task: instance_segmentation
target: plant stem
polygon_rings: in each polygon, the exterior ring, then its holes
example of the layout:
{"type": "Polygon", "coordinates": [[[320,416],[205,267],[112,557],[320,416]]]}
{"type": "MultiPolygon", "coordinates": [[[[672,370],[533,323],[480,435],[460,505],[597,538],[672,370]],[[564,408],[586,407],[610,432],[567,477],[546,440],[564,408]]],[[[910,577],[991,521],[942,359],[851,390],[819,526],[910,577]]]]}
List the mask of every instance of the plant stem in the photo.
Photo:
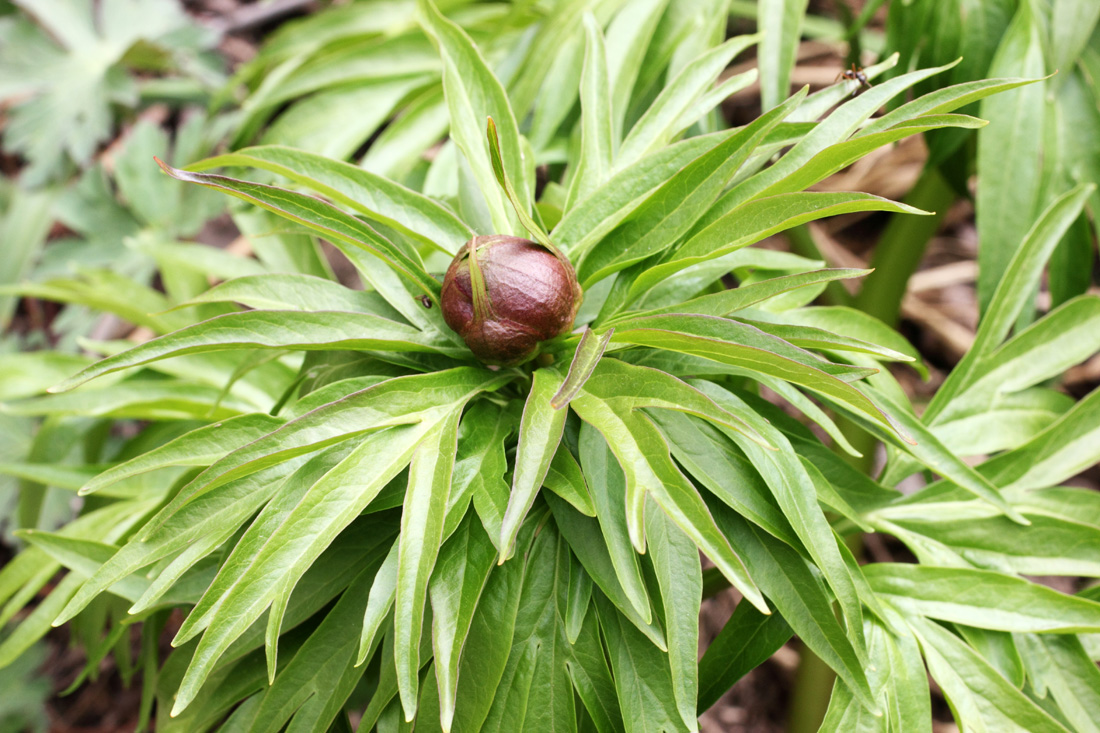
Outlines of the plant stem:
{"type": "MultiPolygon", "coordinates": [[[[836,676],[835,672],[813,652],[803,645],[791,700],[788,705],[789,715],[787,726],[788,733],[813,733],[818,730],[826,714],[836,676]]],[[[855,467],[868,475],[874,469],[874,460],[877,443],[874,437],[848,420],[837,419],[838,425],[849,441],[863,456],[857,457],[841,453],[844,458],[855,467]]],[[[845,541],[852,553],[858,560],[863,550],[862,534],[857,533],[846,537],[845,541]]]]}
{"type": "MultiPolygon", "coordinates": [[[[917,182],[904,199],[906,204],[934,213],[929,216],[893,215],[876,246],[870,265],[876,271],[865,279],[862,288],[853,302],[842,288],[825,291],[825,299],[843,304],[849,301],[857,308],[893,327],[897,325],[902,300],[909,280],[923,257],[928,242],[939,228],[955,197],[953,190],[935,167],[926,167],[917,182]]],[[[813,733],[817,731],[827,711],[832,688],[835,682],[835,672],[808,648],[803,647],[789,708],[788,733],[813,733]]],[[[838,426],[862,456],[856,457],[841,454],[855,467],[867,475],[873,471],[877,441],[868,433],[846,420],[838,419],[838,426]]],[[[793,251],[807,257],[822,258],[807,228],[798,227],[788,232],[793,251]]],[[[862,535],[854,534],[846,540],[857,560],[862,553],[862,535]]]]}
{"type": "Polygon", "coordinates": [[[791,699],[788,705],[789,715],[787,726],[788,733],[813,733],[818,730],[827,710],[831,691],[835,678],[835,672],[815,654],[803,645],[791,699]]]}
{"type": "Polygon", "coordinates": [[[904,203],[926,211],[935,212],[931,216],[893,215],[876,246],[870,265],[876,271],[864,279],[862,287],[855,300],[855,307],[893,327],[897,325],[901,304],[909,279],[917,268],[924,254],[928,242],[940,226],[955,198],[955,193],[936,167],[926,167],[917,182],[904,199],[904,203]]]}

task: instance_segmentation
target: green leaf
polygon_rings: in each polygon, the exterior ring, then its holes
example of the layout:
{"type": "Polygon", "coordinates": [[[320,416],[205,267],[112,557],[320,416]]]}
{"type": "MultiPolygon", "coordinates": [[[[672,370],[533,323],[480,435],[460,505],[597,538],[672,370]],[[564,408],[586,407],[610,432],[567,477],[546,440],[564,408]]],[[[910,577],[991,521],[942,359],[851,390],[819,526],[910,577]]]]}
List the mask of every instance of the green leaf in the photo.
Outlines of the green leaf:
{"type": "Polygon", "coordinates": [[[591,597],[593,585],[591,577],[585,573],[579,561],[572,554],[568,582],[568,588],[565,609],[563,613],[566,636],[571,645],[576,645],[580,635],[591,604],[591,597]]]}
{"type": "Polygon", "coordinates": [[[579,633],[572,645],[572,658],[566,662],[566,667],[575,689],[599,733],[621,733],[624,729],[622,715],[611,672],[607,661],[597,613],[593,603],[585,616],[579,633]]]}
{"type": "Polygon", "coordinates": [[[751,283],[694,298],[685,302],[644,311],[624,313],[607,321],[605,325],[615,324],[618,320],[629,320],[635,317],[680,313],[719,316],[727,316],[737,311],[757,304],[784,293],[838,280],[856,278],[868,274],[871,270],[838,268],[811,271],[778,277],[751,283]]]}
{"type": "Polygon", "coordinates": [[[525,567],[519,562],[512,562],[495,569],[489,574],[472,619],[463,649],[452,731],[479,730],[489,710],[504,671],[512,641],[525,567]]]}
{"type": "MultiPolygon", "coordinates": [[[[61,569],[61,565],[39,548],[29,548],[0,570],[0,598],[7,601],[3,614],[5,622],[23,608],[61,569]]],[[[0,668],[7,666],[50,630],[53,618],[70,600],[84,578],[79,573],[70,573],[31,611],[24,617],[14,631],[0,643],[0,668]]],[[[88,540],[108,544],[116,543],[140,521],[152,508],[148,501],[119,501],[87,513],[62,528],[57,534],[62,537],[88,540]]]]}
{"type": "MultiPolygon", "coordinates": [[[[759,41],[759,35],[734,37],[717,47],[703,53],[686,66],[669,82],[624,139],[615,157],[615,170],[621,171],[635,163],[646,155],[665,146],[686,127],[695,121],[682,122],[683,115],[692,105],[711,85],[721,72],[737,54],[759,41]]],[[[748,83],[755,77],[755,72],[749,72],[745,78],[748,83]]]]}
{"type": "Polygon", "coordinates": [[[869,710],[876,707],[865,673],[865,665],[857,653],[850,636],[841,625],[832,609],[832,599],[814,568],[791,547],[754,528],[734,512],[714,502],[711,508],[724,533],[743,555],[753,577],[758,580],[761,588],[800,639],[835,671],[869,710]]]}
{"type": "Polygon", "coordinates": [[[260,275],[248,275],[225,281],[180,304],[177,309],[204,303],[239,303],[255,310],[346,311],[373,314],[396,321],[403,320],[399,312],[393,309],[382,296],[375,292],[352,290],[332,281],[310,275],[285,273],[267,273],[260,275]]]}
{"type": "Polygon", "coordinates": [[[1013,686],[971,648],[958,638],[937,624],[923,619],[907,619],[920,644],[931,675],[943,690],[957,722],[964,729],[1030,732],[1039,731],[1067,732],[1064,727],[1013,686]]]}
{"type": "Polygon", "coordinates": [[[518,200],[523,211],[529,211],[531,199],[525,173],[526,164],[515,117],[504,89],[468,35],[458,26],[443,16],[429,0],[417,0],[419,20],[438,51],[443,64],[443,83],[451,124],[451,136],[471,166],[478,187],[487,204],[497,234],[517,234],[513,217],[494,179],[493,170],[485,143],[484,125],[486,118],[491,117],[503,128],[503,163],[509,179],[514,183],[518,200]]]}
{"type": "Polygon", "coordinates": [[[364,169],[394,181],[407,180],[409,174],[420,160],[424,151],[446,136],[450,124],[445,111],[446,104],[441,86],[435,86],[428,89],[408,104],[400,115],[383,129],[360,162],[364,169]]]}
{"type": "Polygon", "coordinates": [[[3,411],[12,415],[49,416],[54,415],[71,417],[80,416],[146,420],[227,419],[256,410],[257,406],[233,395],[224,395],[222,390],[202,384],[180,380],[143,379],[138,378],[107,385],[100,385],[63,394],[51,394],[4,404],[3,411]]]}
{"type": "Polygon", "coordinates": [[[822,731],[878,730],[915,731],[933,729],[927,675],[917,642],[896,612],[891,609],[885,609],[890,622],[887,627],[871,619],[867,620],[866,635],[869,641],[869,654],[876,662],[868,671],[869,681],[877,699],[883,703],[884,715],[877,718],[866,709],[842,681],[834,686],[829,708],[821,727],[822,731]]]}
{"type": "Polygon", "coordinates": [[[647,57],[651,42],[669,4],[669,0],[642,0],[620,8],[608,27],[606,33],[607,59],[610,84],[610,110],[613,117],[613,141],[617,147],[622,138],[624,121],[630,109],[632,94],[644,63],[656,61],[651,54],[647,57]]]}
{"type": "Polygon", "coordinates": [[[804,95],[800,93],[779,108],[762,116],[748,125],[725,134],[721,143],[698,157],[673,176],[630,213],[625,221],[589,250],[574,250],[574,257],[580,258],[578,275],[584,288],[616,271],[664,250],[683,235],[706,210],[764,137],[795,108],[804,95]]]}
{"type": "Polygon", "coordinates": [[[512,555],[521,524],[534,502],[561,441],[567,413],[553,405],[551,398],[562,386],[562,379],[555,371],[546,368],[536,370],[533,375],[531,388],[526,401],[521,421],[511,490],[501,526],[499,543],[501,563],[512,555]]]}
{"type": "Polygon", "coordinates": [[[116,314],[136,325],[144,326],[159,334],[187,324],[189,320],[180,315],[161,313],[171,306],[165,295],[114,272],[98,269],[81,269],[77,278],[57,278],[40,282],[26,283],[10,286],[0,285],[0,294],[21,295],[66,303],[73,303],[116,314]]]}
{"type": "Polygon", "coordinates": [[[189,165],[188,170],[198,172],[224,166],[254,167],[276,173],[304,187],[321,194],[363,216],[412,237],[417,241],[453,254],[474,234],[457,216],[432,199],[357,166],[305,151],[272,145],[246,148],[189,165]]]}
{"type": "Polygon", "coordinates": [[[699,615],[702,591],[702,577],[698,551],[693,542],[655,505],[647,505],[645,517],[649,554],[658,580],[664,612],[674,699],[682,720],[688,730],[697,730],[699,615]]]}
{"type": "Polygon", "coordinates": [[[347,629],[354,626],[372,585],[373,580],[384,555],[384,546],[370,556],[367,563],[341,596],[337,603],[283,668],[270,686],[265,690],[260,704],[253,714],[251,730],[261,730],[283,725],[293,717],[292,728],[306,727],[312,718],[313,725],[326,728],[340,711],[362,673],[354,668],[356,636],[347,629]]]}
{"type": "Polygon", "coordinates": [[[760,475],[744,455],[718,428],[681,414],[670,412],[661,412],[654,415],[654,420],[668,440],[675,458],[694,478],[724,503],[741,515],[793,547],[799,544],[798,538],[760,475]]]}
{"type": "Polygon", "coordinates": [[[1024,634],[1013,634],[1008,632],[994,631],[954,623],[955,631],[1018,689],[1023,689],[1026,678],[1018,642],[1024,638],[1024,634]]]}
{"type": "Polygon", "coordinates": [[[273,186],[238,180],[213,174],[193,173],[177,169],[158,161],[165,173],[179,180],[200,185],[229,194],[265,209],[317,232],[341,249],[362,250],[379,257],[421,292],[438,302],[439,284],[425,270],[417,255],[391,243],[359,219],[319,199],[273,186]]]}
{"type": "Polygon", "coordinates": [[[394,613],[395,650],[399,692],[407,721],[414,719],[418,694],[420,661],[419,655],[420,635],[429,581],[443,541],[443,520],[450,492],[457,444],[457,430],[461,410],[454,410],[441,420],[419,445],[412,457],[409,474],[409,483],[402,514],[394,613]]]}
{"type": "Polygon", "coordinates": [[[792,637],[791,629],[780,614],[763,615],[749,603],[739,603],[730,619],[710,644],[699,662],[699,676],[700,682],[698,705],[700,711],[709,709],[742,677],[768,659],[792,637]]]}
{"type": "Polygon", "coordinates": [[[1029,292],[1037,286],[1043,267],[1059,241],[1080,213],[1088,197],[1096,188],[1091,185],[1081,185],[1055,200],[1034,223],[1008,264],[979,325],[973,345],[932,399],[923,417],[926,423],[934,424],[938,416],[976,377],[980,360],[998,347],[1008,334],[1026,304],[1026,299],[1019,294],[1029,292]]]}
{"type": "Polygon", "coordinates": [[[763,110],[768,110],[775,107],[788,96],[791,72],[795,63],[797,50],[801,42],[801,29],[807,6],[807,0],[785,0],[763,4],[759,7],[757,20],[761,35],[758,63],[762,74],[761,93],[763,110]]]}
{"type": "Polygon", "coordinates": [[[712,260],[764,239],[773,234],[823,217],[858,211],[885,211],[916,214],[926,213],[917,209],[869,194],[813,192],[809,193],[785,193],[754,200],[732,210],[689,235],[684,243],[676,247],[664,256],[663,261],[652,266],[639,275],[632,285],[628,301],[641,300],[643,296],[669,277],[691,266],[712,260]]]}
{"type": "Polygon", "coordinates": [[[129,460],[112,467],[88,480],[80,489],[80,494],[85,495],[98,491],[130,477],[169,466],[206,466],[232,451],[273,431],[285,423],[284,419],[261,414],[250,414],[240,416],[191,431],[163,445],[140,454],[129,460]]]}
{"type": "Polygon", "coordinates": [[[599,362],[613,334],[614,329],[610,329],[598,336],[586,326],[579,341],[568,371],[559,389],[550,400],[550,405],[555,409],[563,409],[579,391],[592,374],[599,362]]]}
{"type": "Polygon", "coordinates": [[[1088,2],[1081,0],[1056,0],[1053,4],[1050,51],[1052,56],[1051,67],[1055,69],[1068,69],[1086,47],[1100,17],[1100,9],[1088,2]]]}
{"type": "Polygon", "coordinates": [[[902,611],[987,629],[1014,632],[1044,632],[1061,633],[1094,632],[1100,630],[1100,604],[1061,593],[1023,579],[991,571],[960,568],[940,568],[914,564],[874,563],[865,567],[865,574],[873,589],[902,611]]]}
{"type": "Polygon", "coordinates": [[[967,464],[943,444],[927,429],[922,421],[882,391],[868,387],[868,392],[889,409],[893,417],[902,428],[916,439],[911,443],[894,443],[929,469],[949,479],[968,492],[982,499],[1002,512],[1016,523],[1025,525],[1029,522],[1008,503],[997,486],[967,464]]]}
{"type": "Polygon", "coordinates": [[[160,574],[139,602],[143,604],[155,600],[154,593],[163,591],[172,581],[225,540],[281,487],[281,481],[304,461],[276,467],[228,484],[187,507],[164,525],[163,529],[154,539],[146,540],[130,539],[116,554],[93,573],[56,619],[58,625],[73,617],[98,595],[119,580],[139,569],[173,554],[178,555],[160,574]]]}
{"type": "Polygon", "coordinates": [[[288,23],[275,31],[271,46],[265,45],[257,59],[241,71],[240,80],[258,88],[245,102],[245,110],[260,118],[247,120],[234,143],[238,145],[263,123],[269,113],[281,103],[330,87],[347,86],[357,82],[420,74],[438,70],[439,64],[428,42],[419,34],[401,33],[415,23],[415,7],[401,4],[384,15],[364,11],[374,8],[345,8],[288,23]],[[256,75],[269,71],[261,81],[256,75]]]}
{"type": "Polygon", "coordinates": [[[98,362],[50,390],[56,392],[63,392],[105,374],[175,356],[241,348],[324,350],[339,349],[414,351],[445,353],[454,349],[427,336],[412,327],[371,314],[339,312],[248,311],[223,315],[139,345],[125,352],[98,362]]]}
{"type": "Polygon", "coordinates": [[[514,79],[510,98],[514,103],[526,105],[531,114],[529,138],[533,147],[541,152],[561,141],[561,137],[554,138],[574,109],[579,95],[584,59],[585,35],[582,28],[583,18],[576,18],[577,6],[587,14],[581,3],[564,3],[555,7],[555,15],[539,23],[538,41],[526,46],[526,66],[514,79]],[[542,78],[538,98],[556,100],[555,104],[531,104],[531,98],[526,90],[530,88],[526,81],[542,78]],[[555,45],[552,53],[536,62],[537,44],[549,41],[549,34],[557,35],[562,40],[555,45]]]}
{"type": "MultiPolygon", "coordinates": [[[[5,242],[6,255],[4,264],[0,269],[0,286],[17,284],[28,275],[47,237],[51,224],[51,212],[54,196],[47,192],[28,192],[15,187],[0,220],[0,237],[5,242]]],[[[11,316],[17,306],[14,297],[0,297],[0,324],[6,328],[10,325],[11,316]]]]}
{"type": "Polygon", "coordinates": [[[912,361],[913,357],[907,355],[862,339],[854,338],[811,326],[795,325],[782,322],[784,315],[774,316],[758,311],[751,311],[748,316],[765,317],[760,320],[737,317],[737,321],[751,326],[801,348],[832,352],[851,352],[871,355],[885,361],[912,361]]]}
{"type": "Polygon", "coordinates": [[[393,606],[397,581],[397,569],[399,542],[394,541],[374,577],[365,606],[358,650],[355,665],[360,666],[373,654],[381,638],[379,634],[384,622],[388,620],[393,606]]]}
{"type": "Polygon", "coordinates": [[[48,388],[82,368],[86,367],[91,361],[89,357],[52,351],[37,351],[20,353],[6,353],[0,365],[0,400],[5,401],[41,394],[48,388]]]}
{"type": "Polygon", "coordinates": [[[137,103],[137,89],[121,62],[137,44],[168,55],[177,50],[168,37],[188,33],[189,20],[181,7],[168,2],[151,2],[138,5],[112,0],[101,10],[86,5],[63,2],[23,3],[24,9],[44,27],[42,31],[24,18],[11,27],[19,33],[7,33],[0,61],[3,70],[0,97],[21,99],[9,115],[4,146],[25,156],[30,161],[23,185],[34,186],[65,173],[69,161],[86,166],[113,129],[112,104],[131,106],[137,103]]]}
{"type": "MultiPolygon", "coordinates": [[[[606,552],[622,595],[608,589],[608,595],[619,605],[624,598],[630,607],[646,626],[651,622],[651,606],[638,559],[632,549],[626,512],[627,480],[621,467],[612,460],[613,455],[605,440],[606,436],[601,437],[591,425],[584,425],[580,433],[580,460],[584,475],[589,485],[596,517],[604,542],[598,546],[599,558],[606,552]]],[[[607,584],[606,575],[592,565],[596,558],[590,560],[582,550],[574,549],[589,573],[602,587],[607,584]]],[[[563,532],[573,546],[577,544],[568,524],[559,518],[558,523],[563,526],[563,532]]],[[[563,514],[552,502],[556,518],[563,514]]],[[[573,526],[587,524],[582,521],[574,521],[573,526]]]]}
{"type": "MultiPolygon", "coordinates": [[[[945,545],[974,564],[1007,572],[1036,575],[1100,576],[1100,560],[1089,548],[1100,540],[1100,529],[1070,519],[1027,513],[1030,525],[1023,528],[1006,517],[990,516],[983,506],[977,516],[954,518],[960,512],[958,503],[952,502],[946,504],[900,505],[896,515],[887,520],[905,533],[912,532],[945,545]],[[954,512],[951,518],[945,518],[944,511],[947,506],[954,512]]],[[[894,515],[893,509],[883,509],[875,514],[894,515]]]]}
{"type": "MultiPolygon", "coordinates": [[[[978,467],[978,472],[1007,492],[1025,497],[1027,490],[1052,486],[1071,477],[1095,464],[1097,451],[1100,444],[1100,391],[1094,390],[1049,426],[1023,446],[990,459],[978,467]]],[[[957,491],[948,482],[940,481],[913,495],[910,501],[916,503],[939,502],[957,491]]]]}
{"type": "Polygon", "coordinates": [[[978,129],[985,126],[987,122],[966,115],[943,114],[939,115],[926,115],[900,122],[889,128],[876,133],[858,136],[829,146],[781,179],[761,190],[754,192],[753,197],[758,198],[803,190],[860,159],[876,149],[913,135],[946,128],[978,129]]]}
{"type": "Polygon", "coordinates": [[[852,338],[859,339],[907,356],[914,363],[909,365],[921,372],[921,353],[896,331],[874,316],[859,310],[842,306],[811,306],[783,312],[784,320],[791,322],[823,329],[852,338]]]}
{"type": "Polygon", "coordinates": [[[726,408],[755,416],[757,427],[778,450],[767,451],[733,433],[726,432],[742,450],[764,480],[808,554],[814,561],[836,597],[859,656],[863,653],[863,621],[860,598],[852,572],[838,549],[835,536],[818,502],[817,490],[811,477],[795,456],[794,449],[781,433],[751,411],[746,404],[731,393],[711,382],[697,382],[700,389],[726,408]]]}
{"type": "Polygon", "coordinates": [[[502,157],[498,132],[494,119],[490,115],[487,119],[487,136],[490,159],[495,177],[499,185],[504,191],[516,215],[523,226],[533,237],[537,241],[550,251],[562,257],[550,240],[542,226],[533,220],[526,205],[520,201],[511,181],[508,176],[502,157]]]}
{"type": "Polygon", "coordinates": [[[949,65],[907,73],[879,84],[844,103],[835,111],[819,123],[773,165],[740,183],[723,196],[697,226],[697,230],[702,229],[744,203],[760,196],[774,187],[777,193],[789,190],[781,183],[790,176],[799,173],[807,164],[816,159],[822,175],[835,164],[843,160],[842,156],[834,157],[828,150],[832,145],[845,145],[847,139],[886,102],[906,89],[955,65],[949,65]]]}
{"type": "Polygon", "coordinates": [[[1040,79],[1006,78],[993,78],[960,83],[934,90],[900,106],[884,115],[876,118],[856,133],[855,137],[869,135],[886,130],[902,122],[926,116],[943,115],[987,97],[1023,86],[1038,83],[1040,79]]]}
{"type": "Polygon", "coordinates": [[[581,148],[573,171],[564,208],[568,211],[578,200],[583,200],[610,177],[616,141],[614,127],[616,116],[614,112],[608,69],[608,57],[603,35],[599,25],[591,14],[586,13],[584,17],[585,35],[585,50],[580,89],[581,117],[581,148]]]}
{"type": "Polygon", "coordinates": [[[471,499],[484,527],[494,543],[499,539],[501,525],[509,496],[509,486],[503,477],[509,468],[505,452],[506,440],[517,427],[518,420],[514,410],[503,410],[488,400],[478,400],[473,403],[464,415],[461,425],[452,487],[445,524],[445,537],[453,531],[471,499]]]}
{"type": "Polygon", "coordinates": [[[442,547],[428,585],[428,589],[432,610],[432,631],[435,673],[438,684],[441,724],[444,730],[450,730],[455,714],[459,676],[459,660],[485,585],[491,571],[496,550],[493,542],[469,512],[460,527],[442,547]]]}
{"type": "Polygon", "coordinates": [[[416,425],[398,427],[369,435],[339,464],[306,490],[301,499],[267,536],[261,548],[249,565],[233,578],[226,578],[228,587],[223,590],[216,581],[177,634],[177,643],[199,626],[191,620],[198,617],[207,627],[181,683],[173,710],[178,713],[189,705],[223,653],[263,612],[283,586],[293,586],[335,537],[351,522],[385,485],[407,465],[413,453],[437,422],[427,422],[416,425]]]}
{"type": "Polygon", "coordinates": [[[570,253],[587,251],[623,221],[669,179],[692,161],[722,142],[726,135],[720,133],[690,138],[674,144],[643,158],[631,166],[615,174],[586,198],[579,200],[574,207],[567,211],[552,233],[554,240],[563,251],[570,253]]]}
{"type": "MultiPolygon", "coordinates": [[[[114,545],[35,530],[18,530],[16,536],[41,549],[54,560],[83,578],[88,577],[101,564],[109,559],[117,549],[114,545]]],[[[201,576],[178,584],[169,598],[161,603],[171,605],[195,602],[201,594],[202,587],[212,580],[214,568],[209,566],[202,571],[201,576]]],[[[110,593],[132,602],[137,600],[149,587],[150,579],[136,575],[130,575],[111,586],[110,593]]]]}
{"type": "Polygon", "coordinates": [[[1071,635],[1049,635],[1039,636],[1023,635],[1017,637],[1028,676],[1037,688],[1041,685],[1047,689],[1070,724],[1078,731],[1093,733],[1100,730],[1100,672],[1096,664],[1089,658],[1078,637],[1071,635]]]}
{"type": "MultiPolygon", "coordinates": [[[[994,96],[982,101],[980,115],[991,122],[989,129],[978,137],[977,163],[985,178],[977,193],[975,203],[978,235],[983,244],[979,252],[978,295],[982,313],[989,309],[996,288],[1002,287],[1010,261],[1021,246],[1020,235],[1030,227],[1044,203],[1040,196],[1041,179],[1033,173],[1042,166],[1042,148],[1044,119],[1047,113],[1045,85],[1031,85],[994,96]]],[[[1020,4],[1012,22],[1002,38],[988,72],[992,76],[1042,77],[1045,73],[1041,20],[1029,4],[1020,4]]],[[[1017,291],[1016,297],[1023,301],[1029,291],[1017,291]]]]}
{"type": "Polygon", "coordinates": [[[576,459],[565,444],[560,444],[548,470],[543,485],[549,490],[568,502],[578,511],[589,517],[596,517],[596,511],[583,473],[576,459]]]}
{"type": "MultiPolygon", "coordinates": [[[[79,490],[86,482],[97,474],[102,467],[98,466],[69,466],[50,463],[0,463],[0,474],[6,475],[37,484],[73,491],[79,490]]],[[[120,497],[134,498],[132,488],[121,487],[113,496],[120,497]]]]}
{"type": "MultiPolygon", "coordinates": [[[[740,560],[714,524],[714,520],[696,489],[672,462],[667,443],[648,417],[626,407],[632,403],[628,398],[623,408],[593,389],[593,379],[571,404],[583,420],[597,428],[603,435],[626,475],[626,526],[635,549],[644,548],[640,512],[647,497],[651,497],[720,569],[724,576],[761,610],[766,610],[766,605],[740,560]]],[[[634,408],[647,406],[645,401],[635,400],[634,408]]]]}
{"type": "Polygon", "coordinates": [[[385,427],[417,423],[438,418],[438,413],[463,404],[483,390],[495,390],[508,381],[510,377],[475,368],[463,367],[429,374],[395,378],[367,388],[305,414],[274,432],[228,455],[212,465],[178,494],[157,519],[152,520],[143,533],[148,536],[181,507],[220,485],[306,453],[385,427]]]}
{"type": "Polygon", "coordinates": [[[1088,359],[1100,349],[1100,296],[1086,295],[1068,301],[1022,331],[981,360],[965,393],[957,398],[954,407],[940,414],[941,420],[962,411],[995,405],[1009,395],[1058,376],[1071,367],[1088,359]]]}
{"type": "Polygon", "coordinates": [[[624,711],[625,730],[629,733],[653,730],[683,730],[683,720],[678,710],[668,658],[631,625],[624,623],[624,619],[607,600],[597,593],[595,599],[595,607],[599,613],[599,620],[606,642],[620,708],[624,711]]]}
{"type": "Polygon", "coordinates": [[[887,417],[868,397],[834,375],[859,377],[863,373],[818,360],[797,348],[746,325],[723,319],[707,316],[669,315],[633,319],[618,325],[613,341],[630,343],[699,356],[726,364],[778,377],[807,388],[846,406],[891,431],[895,430],[887,417]]]}

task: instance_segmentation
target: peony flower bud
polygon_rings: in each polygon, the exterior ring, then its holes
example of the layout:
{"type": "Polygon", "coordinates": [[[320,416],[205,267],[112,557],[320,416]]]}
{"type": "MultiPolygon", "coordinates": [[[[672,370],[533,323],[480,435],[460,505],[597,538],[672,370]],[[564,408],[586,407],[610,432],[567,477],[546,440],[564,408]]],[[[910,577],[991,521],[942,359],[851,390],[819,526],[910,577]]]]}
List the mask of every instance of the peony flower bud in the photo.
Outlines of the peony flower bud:
{"type": "Polygon", "coordinates": [[[568,262],[535,242],[513,236],[494,235],[474,237],[454,258],[445,276],[441,299],[443,316],[448,326],[459,334],[476,357],[484,363],[508,366],[520,363],[534,355],[540,342],[567,333],[572,327],[582,295],[574,270],[568,262]]]}

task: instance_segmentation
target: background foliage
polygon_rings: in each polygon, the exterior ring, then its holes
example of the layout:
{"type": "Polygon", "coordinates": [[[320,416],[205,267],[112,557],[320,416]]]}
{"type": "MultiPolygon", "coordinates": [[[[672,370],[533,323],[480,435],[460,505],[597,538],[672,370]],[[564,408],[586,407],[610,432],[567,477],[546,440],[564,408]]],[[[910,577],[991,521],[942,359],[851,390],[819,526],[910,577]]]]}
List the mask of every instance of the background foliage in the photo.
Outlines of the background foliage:
{"type": "Polygon", "coordinates": [[[0,570],[0,626],[17,620],[0,642],[0,665],[26,664],[34,644],[63,622],[88,655],[76,688],[108,657],[141,691],[139,728],[155,717],[156,730],[348,730],[355,717],[359,730],[682,730],[795,634],[804,653],[790,726],[803,730],[932,730],[931,675],[963,730],[1094,730],[1100,717],[1100,593],[1100,512],[1096,491],[1070,484],[1097,461],[1100,420],[1096,396],[1059,387],[1064,372],[1100,351],[1100,307],[1089,275],[1096,258],[1098,13],[1089,2],[891,2],[883,33],[867,25],[882,2],[819,18],[798,1],[762,4],[660,0],[493,4],[364,0],[286,22],[227,80],[209,50],[217,40],[174,6],[134,1],[19,4],[0,24],[11,104],[3,145],[23,166],[2,190],[8,246],[0,315],[33,324],[4,336],[1,470],[18,483],[9,521],[23,549],[0,570]],[[574,334],[546,343],[539,361],[504,371],[478,366],[438,313],[439,273],[473,233],[544,234],[572,259],[587,293],[574,334]],[[914,396],[904,363],[923,370],[922,355],[893,329],[921,253],[958,197],[975,199],[981,315],[971,346],[929,400],[914,396]],[[874,151],[924,133],[929,148],[924,170],[902,202],[821,184],[874,151]],[[847,40],[852,58],[882,52],[858,81],[789,93],[802,37],[847,40]],[[842,286],[868,270],[826,266],[817,219],[872,214],[885,223],[861,291],[842,286]],[[703,599],[727,591],[742,600],[700,660],[698,616],[703,599]],[[731,127],[719,104],[759,84],[760,113],[731,127]],[[863,537],[898,541],[897,562],[864,561],[863,537]],[[42,329],[29,316],[42,300],[68,305],[42,329]],[[97,157],[119,114],[129,133],[97,157]],[[784,231],[795,253],[758,245],[784,231]],[[228,249],[204,246],[231,224],[228,249]],[[1071,578],[1054,590],[1035,576],[1071,578]]]}

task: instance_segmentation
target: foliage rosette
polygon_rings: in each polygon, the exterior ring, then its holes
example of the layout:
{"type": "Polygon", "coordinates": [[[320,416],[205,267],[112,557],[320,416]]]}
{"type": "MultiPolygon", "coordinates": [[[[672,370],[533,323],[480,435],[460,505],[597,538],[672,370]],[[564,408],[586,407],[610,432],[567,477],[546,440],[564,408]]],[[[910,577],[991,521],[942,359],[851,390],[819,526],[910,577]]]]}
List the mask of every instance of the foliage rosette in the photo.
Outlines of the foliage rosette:
{"type": "MultiPolygon", "coordinates": [[[[1091,493],[1056,485],[1095,461],[1100,412],[1095,393],[1073,406],[1040,384],[1096,350],[1097,297],[1084,295],[1013,335],[1022,304],[1013,294],[1035,287],[1048,256],[1092,193],[1086,185],[1064,193],[1034,222],[985,314],[974,349],[919,418],[884,363],[915,361],[914,349],[885,325],[850,309],[810,305],[828,284],[866,274],[750,245],[811,220],[851,212],[925,213],[866,193],[805,190],[878,147],[927,130],[982,126],[955,108],[1028,82],[1004,78],[949,87],[871,119],[881,107],[947,67],[907,72],[852,96],[850,83],[786,98],[740,129],[720,129],[713,108],[756,72],[714,81],[757,37],[654,33],[664,6],[557,17],[539,29],[534,48],[583,57],[579,68],[531,56],[506,89],[464,29],[421,0],[417,38],[433,46],[451,130],[420,186],[300,149],[269,145],[241,149],[167,174],[230,195],[331,243],[358,272],[361,290],[310,272],[274,268],[164,295],[133,283],[150,307],[142,323],[156,336],[140,344],[99,343],[100,362],[31,353],[4,367],[20,375],[0,389],[8,413],[45,417],[36,459],[2,466],[33,486],[88,496],[80,516],[57,532],[34,529],[34,499],[24,508],[26,551],[0,572],[2,619],[8,621],[63,567],[69,572],[0,646],[0,664],[8,663],[55,625],[73,621],[100,659],[141,622],[146,715],[156,702],[157,730],[348,730],[346,707],[365,708],[359,730],[697,730],[697,715],[793,635],[837,672],[827,730],[932,730],[926,665],[962,720],[991,729],[1061,730],[1086,724],[1096,705],[1098,594],[1058,594],[1022,575],[1100,576],[1100,505],[1091,493]],[[585,300],[533,359],[490,369],[444,320],[448,286],[439,277],[467,243],[491,235],[529,240],[558,262],[570,262],[585,300]],[[701,598],[729,585],[742,596],[737,611],[700,662],[697,655],[701,598]],[[919,562],[859,565],[842,540],[862,532],[888,532],[905,542],[919,562]],[[851,468],[851,430],[887,443],[892,461],[877,479],[851,468]],[[166,662],[157,662],[157,639],[174,608],[187,609],[166,662]],[[108,420],[151,421],[136,438],[104,437],[108,420]],[[1020,430],[995,430],[1014,408],[1043,413],[1020,430]],[[48,461],[48,444],[79,446],[86,462],[48,461]],[[1053,665],[1074,683],[1040,692],[1033,684],[1053,665]],[[579,116],[560,116],[548,134],[543,103],[566,109],[579,102],[579,116]],[[908,496],[894,486],[921,471],[936,479],[908,496]],[[607,46],[644,48],[611,66],[607,46]],[[544,164],[554,177],[540,188],[534,172],[544,164]],[[546,85],[565,96],[542,101],[546,85]],[[762,386],[786,404],[761,399],[762,386]]],[[[88,294],[88,302],[122,310],[130,304],[88,294]]],[[[864,71],[873,80],[894,63],[890,59],[864,71]]]]}

